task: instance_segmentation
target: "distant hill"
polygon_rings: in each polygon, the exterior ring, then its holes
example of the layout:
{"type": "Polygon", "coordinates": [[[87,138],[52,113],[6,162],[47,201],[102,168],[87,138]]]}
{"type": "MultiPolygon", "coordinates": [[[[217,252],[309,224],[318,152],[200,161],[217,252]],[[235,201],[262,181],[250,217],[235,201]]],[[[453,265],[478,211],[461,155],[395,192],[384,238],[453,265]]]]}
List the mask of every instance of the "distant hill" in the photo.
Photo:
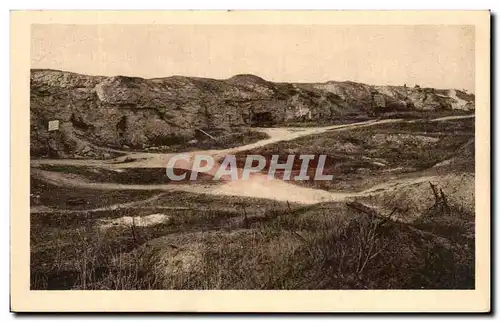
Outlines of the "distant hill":
{"type": "Polygon", "coordinates": [[[30,110],[30,136],[31,154],[35,157],[99,157],[101,152],[95,152],[95,146],[119,148],[125,146],[140,148],[159,145],[167,145],[194,138],[198,129],[226,129],[232,127],[274,125],[296,122],[326,122],[340,119],[347,116],[377,116],[387,112],[424,111],[474,110],[474,96],[458,90],[441,90],[429,88],[409,88],[401,86],[374,86],[351,82],[334,82],[302,84],[298,83],[273,83],[254,75],[237,75],[225,80],[177,76],[149,79],[121,76],[112,77],[90,76],[61,71],[33,69],[31,73],[30,110]],[[60,120],[60,130],[49,133],[47,125],[50,120],[60,120]]]}

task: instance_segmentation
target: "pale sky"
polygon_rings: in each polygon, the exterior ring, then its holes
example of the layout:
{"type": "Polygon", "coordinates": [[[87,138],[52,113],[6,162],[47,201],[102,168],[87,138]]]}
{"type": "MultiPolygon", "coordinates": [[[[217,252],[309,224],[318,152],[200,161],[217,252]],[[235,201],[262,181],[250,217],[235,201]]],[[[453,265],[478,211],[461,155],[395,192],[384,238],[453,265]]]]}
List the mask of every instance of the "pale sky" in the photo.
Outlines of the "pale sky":
{"type": "Polygon", "coordinates": [[[46,68],[70,71],[84,74],[112,76],[121,75],[149,78],[179,75],[225,79],[237,74],[254,74],[271,81],[302,82],[324,82],[329,80],[344,81],[348,80],[377,85],[418,85],[429,87],[466,89],[474,92],[474,73],[475,39],[473,26],[420,25],[406,26],[248,25],[71,25],[49,24],[32,26],[31,55],[33,68],[46,68]]]}

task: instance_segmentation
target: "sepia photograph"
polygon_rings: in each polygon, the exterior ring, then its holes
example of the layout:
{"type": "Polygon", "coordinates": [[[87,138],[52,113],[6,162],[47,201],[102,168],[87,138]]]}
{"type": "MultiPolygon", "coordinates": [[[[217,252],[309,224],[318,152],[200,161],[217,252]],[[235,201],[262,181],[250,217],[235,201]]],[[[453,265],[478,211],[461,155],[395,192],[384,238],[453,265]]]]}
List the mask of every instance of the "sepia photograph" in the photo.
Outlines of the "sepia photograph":
{"type": "MultiPolygon", "coordinates": [[[[414,22],[392,12],[395,23],[383,23],[373,12],[374,22],[343,18],[313,21],[314,14],[303,13],[303,23],[293,23],[291,19],[263,19],[231,19],[232,12],[219,13],[227,22],[205,14],[206,19],[187,19],[195,14],[177,15],[179,23],[159,20],[133,22],[90,19],[87,23],[71,22],[77,14],[40,13],[40,18],[63,17],[57,23],[34,20],[25,26],[28,50],[23,103],[26,107],[22,150],[29,143],[29,167],[26,171],[26,209],[26,261],[29,278],[23,292],[45,291],[65,297],[84,291],[242,291],[335,291],[341,295],[344,291],[475,291],[489,289],[489,190],[489,172],[478,181],[478,168],[489,171],[489,140],[489,112],[489,73],[489,66],[481,67],[489,58],[489,12],[465,12],[453,23],[414,22]],[[478,253],[478,238],[482,238],[485,252],[478,253]],[[482,195],[482,212],[478,211],[477,195],[482,195]],[[482,280],[477,264],[484,257],[482,280]],[[486,25],[481,29],[467,18],[486,25]],[[486,222],[478,230],[480,216],[486,222]]],[[[483,308],[490,307],[481,291],[483,308]]]]}

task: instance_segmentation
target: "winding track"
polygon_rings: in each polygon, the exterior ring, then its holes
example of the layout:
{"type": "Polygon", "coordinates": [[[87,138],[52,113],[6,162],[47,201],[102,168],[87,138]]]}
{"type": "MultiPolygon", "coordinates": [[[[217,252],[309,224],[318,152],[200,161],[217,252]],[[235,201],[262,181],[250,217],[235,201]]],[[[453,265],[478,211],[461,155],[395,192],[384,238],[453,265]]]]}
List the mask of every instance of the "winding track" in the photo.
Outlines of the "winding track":
{"type": "MultiPolygon", "coordinates": [[[[144,153],[131,153],[127,155],[111,160],[75,160],[71,159],[57,160],[39,159],[31,160],[32,170],[32,175],[53,184],[71,187],[88,188],[103,190],[144,190],[177,191],[214,195],[233,196],[273,199],[279,201],[286,201],[304,204],[312,204],[330,201],[340,201],[355,197],[371,195],[430,180],[435,177],[422,177],[397,180],[384,183],[360,192],[332,192],[299,186],[277,179],[267,179],[267,176],[258,173],[253,175],[247,180],[234,180],[215,185],[191,184],[126,184],[90,182],[69,177],[63,173],[54,172],[38,169],[37,165],[60,165],[87,166],[116,169],[125,168],[164,168],[168,161],[174,154],[144,153]],[[128,158],[134,161],[123,163],[128,158]]],[[[328,131],[338,131],[389,123],[408,122],[401,119],[393,119],[391,120],[369,121],[350,124],[311,128],[273,128],[257,129],[268,134],[269,138],[250,144],[238,147],[221,150],[207,150],[184,153],[192,157],[197,154],[210,155],[217,159],[221,159],[226,155],[250,150],[278,142],[291,140],[305,136],[318,134],[328,131]]],[[[473,115],[436,118],[431,121],[442,121],[475,117],[473,115]]],[[[98,207],[95,211],[104,210],[98,207]]],[[[128,206],[134,207],[134,203],[128,206]]],[[[50,212],[49,208],[44,212],[50,212]]],[[[186,167],[190,168],[189,162],[186,167]]]]}

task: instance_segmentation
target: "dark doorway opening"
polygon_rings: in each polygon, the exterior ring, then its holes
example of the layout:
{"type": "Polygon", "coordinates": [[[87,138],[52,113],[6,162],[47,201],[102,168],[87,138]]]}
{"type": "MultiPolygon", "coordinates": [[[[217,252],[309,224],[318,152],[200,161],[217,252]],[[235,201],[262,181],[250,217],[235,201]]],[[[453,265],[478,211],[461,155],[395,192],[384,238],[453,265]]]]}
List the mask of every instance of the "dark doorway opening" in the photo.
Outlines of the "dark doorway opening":
{"type": "Polygon", "coordinates": [[[274,124],[271,112],[262,112],[260,113],[253,113],[251,116],[251,126],[270,126],[274,124]]]}
{"type": "Polygon", "coordinates": [[[119,137],[123,137],[123,136],[125,133],[127,126],[127,117],[125,116],[124,115],[116,125],[116,127],[119,137]]]}

